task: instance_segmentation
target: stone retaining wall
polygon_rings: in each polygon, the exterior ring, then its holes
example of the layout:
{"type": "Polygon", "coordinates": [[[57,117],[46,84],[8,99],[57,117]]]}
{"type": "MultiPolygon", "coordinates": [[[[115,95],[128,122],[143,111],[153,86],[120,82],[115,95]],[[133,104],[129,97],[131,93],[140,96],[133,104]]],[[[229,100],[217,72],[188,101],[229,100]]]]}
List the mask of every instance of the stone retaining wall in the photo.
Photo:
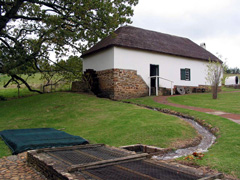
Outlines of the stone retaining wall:
{"type": "MultiPolygon", "coordinates": [[[[138,75],[136,70],[118,69],[107,69],[109,70],[98,71],[96,72],[98,81],[98,85],[100,90],[101,91],[94,94],[98,96],[99,97],[103,97],[112,99],[117,100],[135,98],[141,97],[148,96],[149,90],[149,89],[145,82],[140,75],[138,75]]],[[[189,93],[204,92],[210,92],[212,88],[209,88],[209,86],[204,85],[200,85],[196,87],[190,86],[182,86],[185,90],[187,95],[189,93]]],[[[87,86],[86,82],[82,81],[83,82],[73,82],[72,85],[72,91],[83,92],[90,92],[90,91],[87,86]]],[[[171,89],[159,87],[159,95],[170,95],[171,93],[171,89]]],[[[176,84],[173,88],[173,92],[175,95],[177,86],[176,84]]],[[[221,87],[219,87],[217,91],[221,91],[221,87]]],[[[153,90],[155,90],[154,87],[153,90]]]]}
{"type": "Polygon", "coordinates": [[[50,160],[50,158],[45,157],[40,159],[39,157],[38,159],[38,153],[37,155],[36,151],[32,150],[33,151],[28,151],[27,156],[27,161],[28,165],[32,166],[34,168],[39,172],[44,175],[47,179],[52,180],[67,180],[70,179],[55,170],[52,164],[54,163],[50,160]],[[50,163],[47,161],[51,161],[50,163]],[[45,163],[48,162],[48,164],[45,163]],[[47,162],[44,162],[45,161],[47,162]]]}
{"type": "Polygon", "coordinates": [[[99,82],[99,87],[102,92],[102,96],[105,97],[109,98],[114,99],[114,75],[113,70],[105,70],[101,71],[97,71],[97,75],[99,82]]]}
{"type": "Polygon", "coordinates": [[[107,69],[109,70],[97,71],[97,73],[99,80],[99,84],[100,88],[103,93],[103,96],[111,98],[116,100],[134,98],[146,96],[148,95],[148,87],[144,81],[141,76],[138,75],[136,70],[115,69],[107,69]]]}
{"type": "Polygon", "coordinates": [[[82,88],[84,83],[80,81],[76,81],[72,82],[72,84],[71,91],[76,92],[84,92],[83,88],[82,88]]]}

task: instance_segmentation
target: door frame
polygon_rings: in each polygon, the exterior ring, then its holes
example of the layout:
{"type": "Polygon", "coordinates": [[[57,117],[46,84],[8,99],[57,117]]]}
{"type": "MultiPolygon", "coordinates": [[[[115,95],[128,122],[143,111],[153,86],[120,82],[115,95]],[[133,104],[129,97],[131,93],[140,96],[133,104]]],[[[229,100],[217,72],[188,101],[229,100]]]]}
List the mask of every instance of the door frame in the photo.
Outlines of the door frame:
{"type": "MultiPolygon", "coordinates": [[[[150,69],[149,73],[150,77],[153,76],[159,76],[159,64],[150,64],[150,69]]],[[[156,79],[154,78],[150,78],[151,80],[150,79],[151,83],[151,87],[149,88],[156,87],[156,79]]],[[[159,77],[157,81],[157,85],[159,88],[159,77]]]]}

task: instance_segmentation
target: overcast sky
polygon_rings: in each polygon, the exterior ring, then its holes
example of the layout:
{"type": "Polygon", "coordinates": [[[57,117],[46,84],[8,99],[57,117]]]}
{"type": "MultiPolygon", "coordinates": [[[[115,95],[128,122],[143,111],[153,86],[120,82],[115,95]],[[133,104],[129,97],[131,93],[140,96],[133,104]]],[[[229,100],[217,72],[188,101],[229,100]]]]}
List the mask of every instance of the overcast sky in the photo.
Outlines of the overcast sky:
{"type": "Polygon", "coordinates": [[[198,44],[202,43],[206,43],[207,50],[218,56],[218,54],[222,55],[222,60],[227,62],[227,65],[231,67],[236,67],[240,68],[240,0],[139,0],[139,4],[135,8],[134,15],[132,19],[133,23],[133,26],[169,34],[188,38],[198,44]]]}

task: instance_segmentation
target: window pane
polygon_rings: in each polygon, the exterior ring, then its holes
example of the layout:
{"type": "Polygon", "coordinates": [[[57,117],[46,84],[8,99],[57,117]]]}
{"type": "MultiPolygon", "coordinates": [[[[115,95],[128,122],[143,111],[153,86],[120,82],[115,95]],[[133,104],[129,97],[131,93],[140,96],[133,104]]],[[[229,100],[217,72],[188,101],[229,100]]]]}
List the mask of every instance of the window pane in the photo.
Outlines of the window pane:
{"type": "Polygon", "coordinates": [[[186,74],[185,76],[186,72],[185,74],[185,69],[181,69],[181,80],[186,80],[186,74]]]}
{"type": "Polygon", "coordinates": [[[185,79],[189,81],[190,81],[190,69],[185,69],[185,79]]]}

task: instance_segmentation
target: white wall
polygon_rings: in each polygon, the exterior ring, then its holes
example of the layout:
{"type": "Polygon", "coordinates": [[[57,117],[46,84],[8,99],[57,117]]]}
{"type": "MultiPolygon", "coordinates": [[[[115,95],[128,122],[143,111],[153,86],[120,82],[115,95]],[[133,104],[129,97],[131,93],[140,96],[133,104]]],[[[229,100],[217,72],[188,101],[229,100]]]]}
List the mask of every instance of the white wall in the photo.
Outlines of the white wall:
{"type": "Polygon", "coordinates": [[[113,47],[108,49],[107,49],[94,54],[95,55],[88,56],[84,58],[83,59],[83,72],[87,69],[93,69],[97,71],[106,70],[106,69],[110,69],[114,68],[114,49],[113,47]]]}
{"type": "MultiPolygon", "coordinates": [[[[130,69],[137,70],[137,73],[141,76],[149,87],[150,82],[149,78],[150,74],[150,64],[159,65],[159,76],[163,78],[170,79],[168,80],[174,81],[174,85],[188,86],[192,86],[205,85],[206,83],[205,77],[206,73],[206,65],[208,61],[193,60],[191,59],[180,57],[167,55],[156,53],[138,50],[126,49],[127,48],[114,47],[114,68],[125,69],[130,69]],[[180,68],[187,68],[191,69],[191,80],[189,81],[181,80],[180,75],[180,68]]],[[[160,87],[171,88],[171,83],[164,80],[160,80],[160,87]]]]}
{"type": "Polygon", "coordinates": [[[238,83],[239,84],[238,80],[239,82],[238,77],[239,76],[228,76],[230,77],[226,77],[225,80],[225,85],[236,85],[237,83],[236,82],[236,78],[238,83]]]}
{"type": "MultiPolygon", "coordinates": [[[[205,77],[207,68],[206,67],[208,61],[197,60],[181,57],[166,55],[152,52],[130,49],[123,48],[119,47],[114,47],[98,52],[93,55],[85,57],[83,61],[83,72],[87,69],[93,69],[98,71],[115,68],[137,70],[137,73],[142,76],[143,79],[149,87],[150,82],[149,78],[150,74],[150,64],[159,65],[159,75],[160,77],[174,81],[174,85],[186,86],[190,86],[207,85],[205,77]],[[184,69],[186,68],[191,69],[191,80],[189,81],[181,80],[180,75],[180,69],[184,69]]],[[[160,80],[160,87],[171,88],[171,83],[164,80],[160,80]]]]}

